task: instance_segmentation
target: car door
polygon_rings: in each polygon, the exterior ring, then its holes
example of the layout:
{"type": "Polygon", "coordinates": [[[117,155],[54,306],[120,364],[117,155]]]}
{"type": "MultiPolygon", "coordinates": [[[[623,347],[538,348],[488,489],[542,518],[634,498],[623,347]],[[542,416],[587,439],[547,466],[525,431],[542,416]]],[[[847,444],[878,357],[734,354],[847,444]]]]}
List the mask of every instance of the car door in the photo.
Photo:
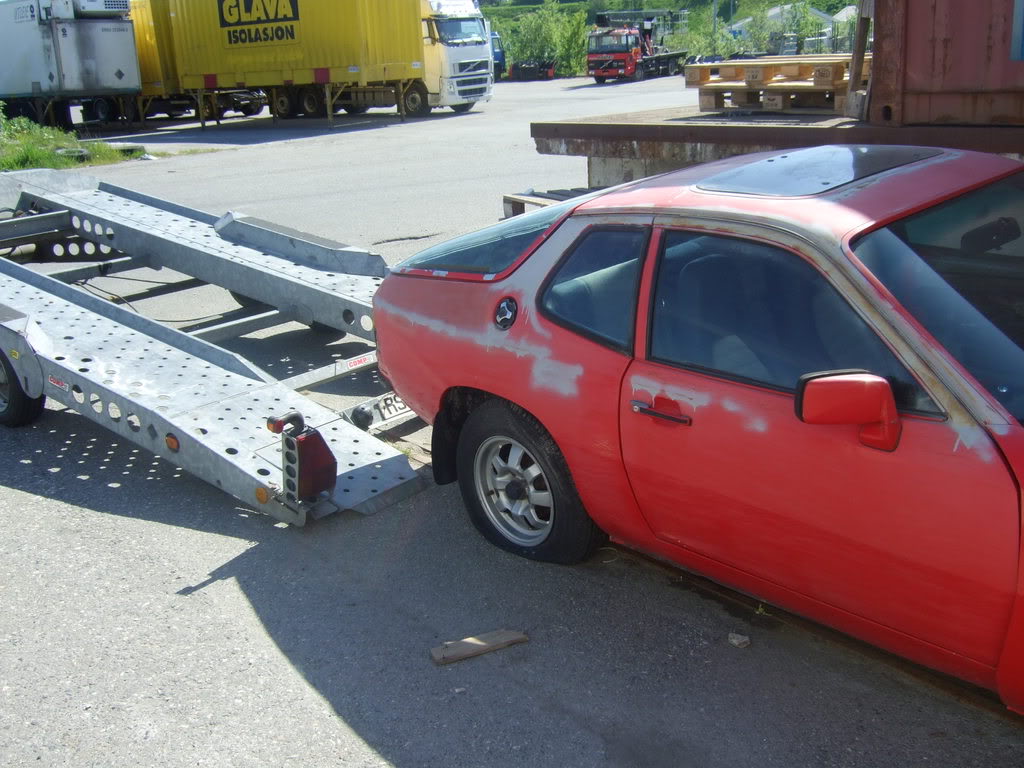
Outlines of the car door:
{"type": "Polygon", "coordinates": [[[990,666],[996,664],[1011,606],[1016,576],[1018,501],[1016,486],[989,436],[960,411],[954,415],[936,401],[886,343],[810,258],[779,246],[695,230],[666,229],[643,286],[649,297],[648,325],[639,333],[636,358],[622,381],[620,420],[624,463],[643,515],[658,538],[727,567],[745,584],[771,585],[772,595],[800,595],[798,611],[820,603],[913,636],[990,666]],[[882,451],[859,442],[857,426],[802,424],[794,412],[794,388],[804,372],[859,368],[886,377],[894,387],[903,433],[894,451],[882,451]]]}

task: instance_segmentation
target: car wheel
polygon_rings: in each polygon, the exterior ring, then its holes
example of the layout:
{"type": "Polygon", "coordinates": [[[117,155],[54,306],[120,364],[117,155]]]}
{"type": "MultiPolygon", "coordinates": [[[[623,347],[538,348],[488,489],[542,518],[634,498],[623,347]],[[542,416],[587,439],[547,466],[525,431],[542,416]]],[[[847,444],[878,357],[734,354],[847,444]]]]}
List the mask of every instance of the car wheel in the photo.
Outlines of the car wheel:
{"type": "Polygon", "coordinates": [[[538,421],[520,408],[500,400],[490,400],[471,413],[460,434],[457,449],[457,467],[460,489],[471,520],[484,537],[500,548],[531,559],[568,564],[578,562],[589,556],[607,538],[589,517],[580,501],[566,463],[553,439],[538,421]]]}
{"type": "Polygon", "coordinates": [[[35,420],[41,413],[44,407],[45,397],[41,396],[34,398],[28,396],[22,388],[12,365],[4,355],[0,353],[0,424],[11,427],[23,426],[35,420]]]}
{"type": "Polygon", "coordinates": [[[344,111],[348,114],[357,115],[366,113],[370,107],[367,105],[357,105],[351,104],[343,107],[344,111]]]}

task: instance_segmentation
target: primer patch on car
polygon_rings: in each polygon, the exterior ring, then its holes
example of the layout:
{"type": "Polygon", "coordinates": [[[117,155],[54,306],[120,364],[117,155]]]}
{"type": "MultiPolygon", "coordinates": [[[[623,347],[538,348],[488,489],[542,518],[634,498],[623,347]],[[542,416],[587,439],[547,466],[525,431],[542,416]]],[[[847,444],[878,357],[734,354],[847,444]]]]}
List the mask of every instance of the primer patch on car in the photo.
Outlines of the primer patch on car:
{"type": "Polygon", "coordinates": [[[482,333],[459,327],[441,318],[401,309],[381,299],[377,296],[374,309],[395,314],[411,324],[456,340],[470,343],[488,349],[498,349],[509,352],[521,358],[532,359],[531,384],[536,389],[551,391],[569,397],[577,396],[579,392],[578,382],[584,371],[583,365],[576,363],[569,363],[552,359],[550,349],[518,339],[509,339],[508,334],[490,325],[482,333]]]}
{"type": "Polygon", "coordinates": [[[633,376],[630,383],[634,397],[639,393],[647,393],[652,399],[659,396],[664,396],[678,402],[684,402],[696,409],[709,405],[712,401],[711,396],[707,393],[688,390],[674,386],[665,388],[661,382],[641,376],[633,376]]]}
{"type": "Polygon", "coordinates": [[[951,422],[950,427],[957,436],[952,451],[956,452],[963,448],[978,455],[985,463],[990,463],[996,459],[996,454],[989,436],[985,429],[975,425],[967,425],[951,422]]]}

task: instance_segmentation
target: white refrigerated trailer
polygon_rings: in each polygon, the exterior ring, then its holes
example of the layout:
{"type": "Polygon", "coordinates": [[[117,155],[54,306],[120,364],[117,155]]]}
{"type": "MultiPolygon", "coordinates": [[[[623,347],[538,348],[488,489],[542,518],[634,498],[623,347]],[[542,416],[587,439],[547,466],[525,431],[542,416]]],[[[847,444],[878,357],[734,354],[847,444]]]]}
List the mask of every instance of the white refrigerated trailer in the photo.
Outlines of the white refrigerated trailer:
{"type": "Polygon", "coordinates": [[[142,88],[132,23],[128,18],[129,0],[0,0],[0,48],[3,52],[4,64],[0,69],[0,101],[4,102],[7,116],[25,116],[41,122],[70,124],[69,109],[72,104],[82,105],[86,119],[107,120],[114,116],[114,109],[129,109],[142,88]]]}

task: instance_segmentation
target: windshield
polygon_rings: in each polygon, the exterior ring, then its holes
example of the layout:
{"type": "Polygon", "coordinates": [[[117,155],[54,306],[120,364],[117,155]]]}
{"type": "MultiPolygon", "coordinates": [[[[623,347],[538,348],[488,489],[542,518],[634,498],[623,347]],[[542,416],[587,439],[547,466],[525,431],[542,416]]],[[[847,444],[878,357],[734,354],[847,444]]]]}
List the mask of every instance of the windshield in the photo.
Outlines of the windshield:
{"type": "Polygon", "coordinates": [[[601,34],[591,36],[588,41],[588,53],[607,53],[624,52],[629,50],[636,45],[636,39],[634,35],[601,34]]]}
{"type": "Polygon", "coordinates": [[[435,20],[439,40],[445,45],[472,44],[477,44],[486,42],[484,22],[482,18],[449,18],[442,20],[435,20]]]}
{"type": "Polygon", "coordinates": [[[853,245],[854,253],[924,327],[1018,420],[1024,423],[1024,239],[1020,225],[1024,220],[1024,171],[901,220],[861,238],[853,245]]]}

